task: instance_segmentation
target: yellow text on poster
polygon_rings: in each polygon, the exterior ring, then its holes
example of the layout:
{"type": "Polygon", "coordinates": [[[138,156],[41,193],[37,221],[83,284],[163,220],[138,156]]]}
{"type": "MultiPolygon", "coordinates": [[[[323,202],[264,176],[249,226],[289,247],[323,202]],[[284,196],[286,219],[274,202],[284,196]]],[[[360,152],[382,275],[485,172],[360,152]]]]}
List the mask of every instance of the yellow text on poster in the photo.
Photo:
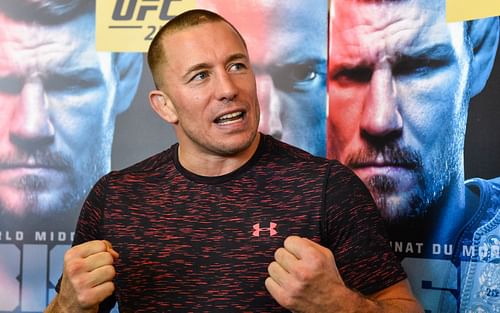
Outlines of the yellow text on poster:
{"type": "Polygon", "coordinates": [[[194,9],[196,5],[196,0],[96,0],[96,50],[101,51],[124,52],[146,52],[152,39],[159,29],[164,24],[173,17],[187,10],[194,9]]]}
{"type": "Polygon", "coordinates": [[[454,22],[470,20],[483,18],[500,15],[500,0],[446,0],[446,18],[447,22],[454,22]]]}

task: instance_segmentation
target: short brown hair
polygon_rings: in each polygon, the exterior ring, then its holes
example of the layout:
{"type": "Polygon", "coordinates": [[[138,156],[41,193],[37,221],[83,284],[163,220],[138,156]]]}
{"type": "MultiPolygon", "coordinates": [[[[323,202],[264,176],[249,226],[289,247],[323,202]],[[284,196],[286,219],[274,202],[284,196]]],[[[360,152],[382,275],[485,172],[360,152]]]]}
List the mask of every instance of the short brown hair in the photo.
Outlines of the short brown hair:
{"type": "Polygon", "coordinates": [[[147,58],[148,64],[151,71],[156,88],[161,84],[161,76],[159,72],[159,65],[166,62],[164,48],[161,41],[165,35],[174,33],[190,27],[207,23],[222,22],[226,23],[235,31],[242,41],[246,49],[246,44],[242,36],[236,28],[224,18],[216,13],[207,10],[199,9],[195,9],[184,12],[167,22],[158,32],[153,39],[148,49],[147,58]]]}

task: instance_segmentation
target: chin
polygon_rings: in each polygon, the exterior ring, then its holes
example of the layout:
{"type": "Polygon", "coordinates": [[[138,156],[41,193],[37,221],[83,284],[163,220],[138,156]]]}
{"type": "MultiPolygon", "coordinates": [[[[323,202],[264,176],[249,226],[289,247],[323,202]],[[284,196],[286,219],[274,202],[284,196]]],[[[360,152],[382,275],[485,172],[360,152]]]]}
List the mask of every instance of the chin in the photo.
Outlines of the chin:
{"type": "Polygon", "coordinates": [[[256,137],[256,133],[252,133],[252,134],[246,136],[242,138],[240,136],[236,139],[234,141],[230,140],[224,141],[220,148],[218,152],[222,155],[224,155],[229,156],[238,154],[244,152],[251,146],[254,141],[256,137]]]}

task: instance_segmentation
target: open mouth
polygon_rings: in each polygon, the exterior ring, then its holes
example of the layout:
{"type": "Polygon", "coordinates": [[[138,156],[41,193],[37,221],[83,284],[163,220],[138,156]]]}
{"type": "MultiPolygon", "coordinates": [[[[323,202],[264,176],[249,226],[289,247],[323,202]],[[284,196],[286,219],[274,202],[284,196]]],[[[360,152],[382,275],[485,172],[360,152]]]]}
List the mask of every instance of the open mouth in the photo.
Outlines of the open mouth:
{"type": "Polygon", "coordinates": [[[235,123],[240,121],[243,120],[245,113],[246,112],[239,111],[237,112],[236,112],[225,114],[215,119],[214,122],[219,125],[227,125],[235,123]]]}

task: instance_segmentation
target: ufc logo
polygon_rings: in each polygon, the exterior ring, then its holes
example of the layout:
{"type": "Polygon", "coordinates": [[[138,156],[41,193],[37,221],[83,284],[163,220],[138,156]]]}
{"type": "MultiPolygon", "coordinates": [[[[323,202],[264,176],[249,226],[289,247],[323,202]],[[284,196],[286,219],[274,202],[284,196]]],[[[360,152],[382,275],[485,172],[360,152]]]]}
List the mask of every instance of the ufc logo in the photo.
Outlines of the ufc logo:
{"type": "MultiPolygon", "coordinates": [[[[112,16],[112,19],[116,21],[124,21],[133,20],[136,14],[135,20],[140,21],[144,21],[146,17],[148,11],[157,12],[160,5],[156,4],[148,5],[141,3],[137,7],[137,0],[129,0],[127,4],[124,2],[127,0],[117,0],[114,9],[112,16]]],[[[161,4],[161,8],[159,14],[159,19],[165,21],[174,18],[168,14],[168,13],[171,2],[178,2],[183,0],[163,0],[161,4]]],[[[150,3],[155,2],[161,2],[158,0],[144,0],[150,3]]]]}
{"type": "Polygon", "coordinates": [[[263,231],[267,232],[268,231],[270,236],[273,236],[277,234],[278,233],[276,230],[277,224],[272,222],[270,222],[269,225],[269,227],[260,227],[260,223],[254,224],[253,227],[254,231],[253,231],[252,235],[258,237],[260,236],[260,232],[263,231]]]}

